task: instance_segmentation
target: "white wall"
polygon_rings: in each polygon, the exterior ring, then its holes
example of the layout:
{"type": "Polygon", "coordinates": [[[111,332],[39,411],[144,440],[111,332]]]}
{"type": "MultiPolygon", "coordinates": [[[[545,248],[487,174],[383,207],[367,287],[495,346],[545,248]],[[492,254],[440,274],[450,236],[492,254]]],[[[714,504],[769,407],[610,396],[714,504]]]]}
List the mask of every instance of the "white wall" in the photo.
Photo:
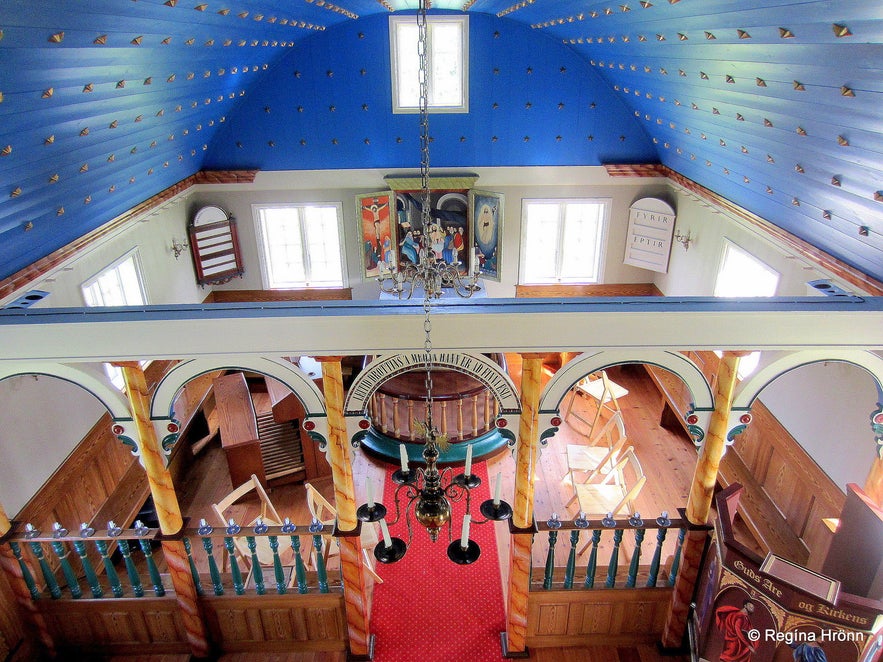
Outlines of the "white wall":
{"type": "MultiPolygon", "coordinates": [[[[610,198],[612,205],[606,241],[606,256],[602,273],[602,283],[637,283],[652,282],[654,273],[622,264],[628,221],[628,208],[637,198],[668,193],[664,180],[639,180],[609,177],[601,166],[580,168],[476,168],[469,171],[479,175],[474,188],[494,191],[504,194],[503,249],[500,263],[501,283],[485,281],[488,295],[494,297],[514,297],[518,274],[520,248],[521,202],[523,198],[574,198],[585,197],[610,198]]],[[[371,169],[339,172],[289,172],[259,173],[253,185],[200,187],[187,203],[188,215],[192,216],[199,207],[215,203],[230,212],[236,219],[246,272],[244,276],[216,289],[262,289],[256,236],[251,205],[256,203],[315,202],[341,202],[343,206],[347,272],[354,299],[378,299],[379,289],[375,281],[362,282],[360,275],[360,227],[355,195],[386,190],[383,178],[389,172],[371,169]]]]}
{"type": "Polygon", "coordinates": [[[12,518],[37,491],[86,434],[105,411],[96,398],[81,388],[60,379],[45,376],[24,375],[7,378],[0,383],[0,479],[0,502],[12,518]],[[46,403],[51,403],[51,411],[47,411],[46,403]]]}

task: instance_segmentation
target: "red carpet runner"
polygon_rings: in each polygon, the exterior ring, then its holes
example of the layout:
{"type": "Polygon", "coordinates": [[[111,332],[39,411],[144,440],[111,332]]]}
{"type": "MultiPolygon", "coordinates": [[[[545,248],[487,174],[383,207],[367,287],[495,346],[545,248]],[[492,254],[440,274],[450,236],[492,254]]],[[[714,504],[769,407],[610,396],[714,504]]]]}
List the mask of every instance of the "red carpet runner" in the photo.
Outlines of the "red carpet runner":
{"type": "MultiPolygon", "coordinates": [[[[375,662],[498,662],[502,660],[499,633],[505,630],[504,608],[494,527],[507,525],[493,522],[470,526],[470,538],[480,545],[481,555],[475,563],[461,567],[447,558],[448,528],[443,529],[437,542],[431,542],[425,529],[415,521],[413,525],[414,538],[403,559],[391,565],[377,564],[377,571],[385,582],[375,586],[371,628],[376,637],[375,662]]],[[[484,519],[478,510],[480,503],[489,498],[494,485],[489,483],[485,463],[475,463],[472,471],[482,479],[482,485],[472,490],[472,518],[479,520],[484,519]]],[[[394,485],[389,479],[391,469],[387,474],[384,499],[390,521],[395,518],[394,485]]],[[[453,505],[453,538],[459,539],[466,499],[453,505]]],[[[396,526],[389,526],[391,535],[408,541],[407,529],[403,516],[396,526]]],[[[404,508],[404,490],[402,490],[400,507],[404,508]]]]}

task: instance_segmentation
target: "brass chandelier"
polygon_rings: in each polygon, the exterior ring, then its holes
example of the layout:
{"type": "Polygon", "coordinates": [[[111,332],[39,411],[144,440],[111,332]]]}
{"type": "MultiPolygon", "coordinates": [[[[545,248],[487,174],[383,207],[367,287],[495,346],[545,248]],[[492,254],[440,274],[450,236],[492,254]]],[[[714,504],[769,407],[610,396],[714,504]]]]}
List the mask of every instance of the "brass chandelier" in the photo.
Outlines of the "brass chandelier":
{"type": "Polygon", "coordinates": [[[378,278],[382,292],[397,294],[399,298],[410,299],[413,293],[422,288],[424,295],[424,364],[426,396],[425,421],[415,421],[415,426],[423,440],[424,446],[422,454],[425,466],[412,469],[403,450],[400,468],[393,473],[395,516],[390,522],[386,521],[387,507],[374,502],[369,484],[367,503],[357,509],[357,518],[365,522],[379,522],[383,536],[374,549],[375,558],[382,563],[392,563],[402,559],[413,538],[413,519],[425,528],[431,541],[437,541],[442,530],[447,527],[449,544],[447,550],[448,558],[459,564],[471,564],[480,557],[480,545],[469,538],[470,525],[510,519],[512,515],[512,507],[500,498],[499,476],[494,497],[480,504],[479,511],[485,519],[473,520],[471,505],[471,490],[481,485],[481,479],[470,472],[471,454],[464,472],[454,475],[451,467],[439,471],[437,464],[440,452],[448,447],[448,436],[438,431],[433,420],[433,390],[431,360],[432,347],[430,314],[432,302],[442,296],[444,287],[451,289],[461,297],[468,298],[479,288],[477,263],[471,275],[464,279],[457,266],[434,258],[428,244],[431,226],[440,224],[432,219],[430,210],[429,157],[426,0],[421,0],[417,16],[418,36],[421,150],[421,182],[420,209],[423,232],[421,238],[417,264],[408,264],[394,273],[387,270],[378,278]],[[453,539],[452,504],[465,500],[465,511],[459,539],[453,539]],[[407,525],[408,541],[389,535],[388,525],[397,523],[403,516],[407,525]]]}

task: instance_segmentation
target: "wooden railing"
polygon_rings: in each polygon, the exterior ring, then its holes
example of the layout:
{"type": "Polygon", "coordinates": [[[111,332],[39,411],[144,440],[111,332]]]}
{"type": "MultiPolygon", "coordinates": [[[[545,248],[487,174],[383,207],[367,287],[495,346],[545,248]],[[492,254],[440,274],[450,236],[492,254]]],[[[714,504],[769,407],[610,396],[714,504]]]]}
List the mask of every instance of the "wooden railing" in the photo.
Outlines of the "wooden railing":
{"type": "MultiPolygon", "coordinates": [[[[70,533],[59,524],[44,533],[32,526],[15,524],[13,530],[0,543],[9,547],[16,567],[5,567],[11,580],[25,585],[31,599],[23,611],[37,618],[35,625],[62,655],[143,653],[147,645],[151,653],[189,652],[182,611],[167,573],[160,531],[138,524],[132,529],[122,529],[112,522],[98,532],[87,525],[70,533]]],[[[224,652],[251,650],[346,650],[347,634],[340,575],[329,576],[322,553],[323,537],[331,545],[332,526],[315,522],[305,525],[237,527],[234,522],[228,527],[214,528],[201,521],[199,526],[187,528],[171,539],[182,540],[198,599],[199,609],[214,648],[224,652]],[[258,546],[271,550],[272,562],[264,567],[257,559],[258,546]],[[235,546],[241,540],[251,552],[242,557],[235,546]],[[313,567],[308,569],[303,556],[313,549],[313,567]]]]}
{"type": "Polygon", "coordinates": [[[531,590],[528,595],[527,644],[531,647],[561,647],[585,645],[588,636],[597,645],[654,644],[661,636],[679,565],[680,552],[686,532],[684,519],[669,519],[665,514],[657,520],[642,521],[639,514],[626,519],[592,517],[588,521],[562,522],[554,518],[536,525],[535,545],[547,545],[546,562],[544,568],[534,568],[531,590]],[[586,560],[577,562],[587,552],[586,560]]]}
{"type": "MultiPolygon", "coordinates": [[[[452,442],[474,439],[493,429],[499,404],[485,387],[472,392],[460,394],[455,398],[434,397],[433,406],[433,420],[437,421],[440,433],[447,435],[452,442]]],[[[369,412],[374,426],[385,435],[404,441],[415,441],[419,433],[414,424],[415,419],[423,420],[425,413],[425,398],[392,395],[379,392],[373,395],[369,404],[369,412]]]]}
{"type": "Polygon", "coordinates": [[[658,519],[644,521],[638,513],[631,517],[617,520],[612,517],[564,521],[553,518],[537,524],[537,534],[533,544],[547,544],[546,562],[541,574],[543,582],[535,581],[531,590],[614,588],[672,586],[677,573],[680,552],[686,530],[682,519],[671,519],[664,512],[658,519]],[[577,560],[587,553],[585,564],[577,567],[577,560]],[[565,565],[559,564],[564,551],[566,555],[565,565]],[[641,560],[649,554],[650,561],[642,565],[641,560]]]}

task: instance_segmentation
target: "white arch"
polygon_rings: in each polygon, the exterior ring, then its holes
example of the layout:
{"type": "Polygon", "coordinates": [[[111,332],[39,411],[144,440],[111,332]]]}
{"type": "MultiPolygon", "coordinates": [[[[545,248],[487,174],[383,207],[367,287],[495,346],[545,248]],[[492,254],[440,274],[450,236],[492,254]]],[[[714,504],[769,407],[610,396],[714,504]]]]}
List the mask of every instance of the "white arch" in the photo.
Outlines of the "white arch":
{"type": "Polygon", "coordinates": [[[878,391],[878,401],[883,402],[883,358],[869,351],[853,350],[817,349],[792,352],[783,352],[771,362],[741,383],[733,401],[733,410],[748,410],[764,388],[781,375],[808,364],[829,361],[846,362],[866,370],[876,382],[878,391]]]}
{"type": "Polygon", "coordinates": [[[4,362],[0,367],[0,380],[19,375],[44,375],[58,378],[71,383],[82,388],[93,395],[108,411],[113,419],[118,421],[131,420],[132,416],[128,400],[122,392],[117,388],[102,374],[88,370],[83,367],[70,364],[17,361],[15,362],[4,362]]]}
{"type": "MultiPolygon", "coordinates": [[[[430,366],[448,368],[471,376],[486,386],[499,402],[501,414],[519,413],[521,409],[516,387],[506,372],[495,362],[483,355],[463,352],[431,352],[430,357],[430,366]]],[[[361,416],[366,410],[368,401],[378,388],[391,378],[399,374],[421,368],[425,365],[425,351],[385,355],[371,362],[353,382],[347,394],[344,409],[346,416],[361,416]]]]}
{"type": "Polygon", "coordinates": [[[302,403],[307,416],[325,417],[326,413],[323,395],[310,377],[296,365],[286,360],[274,357],[251,357],[218,355],[181,362],[166,374],[156,388],[151,405],[151,417],[156,418],[168,418],[175,396],[188,381],[204,373],[220,370],[235,369],[257,372],[272,377],[290,388],[302,403]]]}
{"type": "Polygon", "coordinates": [[[600,350],[596,352],[587,352],[569,362],[553,376],[546,386],[540,400],[539,409],[541,413],[557,412],[563,399],[575,383],[588,374],[619,364],[651,364],[671,371],[684,381],[692,396],[694,411],[712,411],[714,407],[712,390],[701,371],[690,359],[678,352],[658,350],[647,350],[639,352],[624,350],[600,350]]]}

